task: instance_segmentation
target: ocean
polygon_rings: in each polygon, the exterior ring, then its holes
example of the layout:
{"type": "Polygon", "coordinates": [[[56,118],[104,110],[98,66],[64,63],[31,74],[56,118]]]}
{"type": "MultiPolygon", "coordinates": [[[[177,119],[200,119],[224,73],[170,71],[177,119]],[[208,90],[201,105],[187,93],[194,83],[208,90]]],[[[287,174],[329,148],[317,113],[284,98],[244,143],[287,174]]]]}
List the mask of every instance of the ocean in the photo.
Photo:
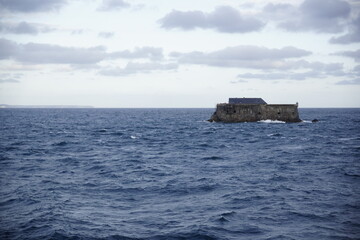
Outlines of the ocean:
{"type": "Polygon", "coordinates": [[[119,239],[123,240],[210,239],[230,240],[235,239],[267,240],[276,239],[360,239],[360,109],[299,109],[302,123],[287,123],[270,121],[228,124],[207,122],[215,109],[0,109],[0,239],[119,239]],[[321,120],[315,124],[310,122],[315,118],[321,120]]]}

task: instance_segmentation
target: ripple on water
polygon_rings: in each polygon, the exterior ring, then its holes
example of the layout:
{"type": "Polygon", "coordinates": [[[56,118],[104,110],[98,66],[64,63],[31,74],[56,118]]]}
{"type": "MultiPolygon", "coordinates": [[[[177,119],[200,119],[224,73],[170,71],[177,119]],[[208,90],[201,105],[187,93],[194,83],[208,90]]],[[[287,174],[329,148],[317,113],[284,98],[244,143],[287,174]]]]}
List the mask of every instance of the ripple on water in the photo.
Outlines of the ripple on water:
{"type": "Polygon", "coordinates": [[[58,110],[54,109],[12,110],[0,110],[0,222],[0,239],[214,239],[358,239],[360,207],[360,193],[358,189],[360,168],[358,161],[360,141],[359,125],[360,111],[355,109],[299,109],[303,119],[327,119],[316,123],[280,124],[272,122],[227,124],[206,122],[214,109],[106,109],[58,110]]]}

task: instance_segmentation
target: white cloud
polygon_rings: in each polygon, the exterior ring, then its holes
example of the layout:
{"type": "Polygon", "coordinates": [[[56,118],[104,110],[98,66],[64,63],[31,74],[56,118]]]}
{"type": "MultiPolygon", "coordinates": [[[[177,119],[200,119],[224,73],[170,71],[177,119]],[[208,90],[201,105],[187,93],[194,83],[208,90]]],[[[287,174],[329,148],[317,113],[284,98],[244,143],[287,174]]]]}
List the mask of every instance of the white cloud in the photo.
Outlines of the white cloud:
{"type": "Polygon", "coordinates": [[[20,81],[15,79],[9,78],[7,79],[0,79],[0,83],[20,83],[20,81]]]}
{"type": "Polygon", "coordinates": [[[178,65],[175,63],[169,63],[165,64],[159,63],[150,62],[144,63],[130,62],[123,68],[118,67],[114,68],[106,68],[100,71],[99,72],[100,75],[109,76],[121,76],[134,74],[141,73],[148,73],[156,71],[165,71],[174,70],[178,68],[178,65]]]}
{"type": "Polygon", "coordinates": [[[18,79],[24,74],[13,74],[7,73],[3,73],[1,74],[0,75],[0,83],[20,83],[20,81],[18,79]]]}
{"type": "Polygon", "coordinates": [[[104,38],[112,38],[114,36],[114,32],[100,32],[98,35],[99,37],[104,38]]]}

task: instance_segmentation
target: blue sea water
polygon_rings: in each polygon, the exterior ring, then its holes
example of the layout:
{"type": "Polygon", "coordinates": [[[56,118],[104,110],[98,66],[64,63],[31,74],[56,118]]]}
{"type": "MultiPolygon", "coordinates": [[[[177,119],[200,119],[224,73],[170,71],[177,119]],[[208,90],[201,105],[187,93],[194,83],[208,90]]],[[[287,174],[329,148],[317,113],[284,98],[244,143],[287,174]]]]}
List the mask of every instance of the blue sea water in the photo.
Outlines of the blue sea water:
{"type": "Polygon", "coordinates": [[[213,109],[1,109],[0,117],[0,239],[135,239],[139,240],[174,239],[360,239],[360,109],[300,109],[300,116],[305,122],[288,124],[276,122],[237,123],[233,124],[211,123],[204,121],[212,115],[213,109]],[[310,123],[313,118],[320,119],[319,123],[310,123]]]}

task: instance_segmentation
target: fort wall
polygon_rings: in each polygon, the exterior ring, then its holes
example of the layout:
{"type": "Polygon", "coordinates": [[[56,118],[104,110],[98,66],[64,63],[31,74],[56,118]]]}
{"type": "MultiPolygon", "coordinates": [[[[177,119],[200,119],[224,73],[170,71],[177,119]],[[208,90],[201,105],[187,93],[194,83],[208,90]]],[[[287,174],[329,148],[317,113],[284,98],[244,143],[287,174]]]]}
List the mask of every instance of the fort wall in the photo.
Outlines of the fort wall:
{"type": "Polygon", "coordinates": [[[298,108],[298,104],[233,104],[223,103],[221,104],[217,104],[216,111],[211,117],[210,121],[222,122],[226,122],[230,123],[235,122],[254,122],[262,120],[277,120],[287,122],[299,122],[301,121],[299,117],[298,108]]]}

